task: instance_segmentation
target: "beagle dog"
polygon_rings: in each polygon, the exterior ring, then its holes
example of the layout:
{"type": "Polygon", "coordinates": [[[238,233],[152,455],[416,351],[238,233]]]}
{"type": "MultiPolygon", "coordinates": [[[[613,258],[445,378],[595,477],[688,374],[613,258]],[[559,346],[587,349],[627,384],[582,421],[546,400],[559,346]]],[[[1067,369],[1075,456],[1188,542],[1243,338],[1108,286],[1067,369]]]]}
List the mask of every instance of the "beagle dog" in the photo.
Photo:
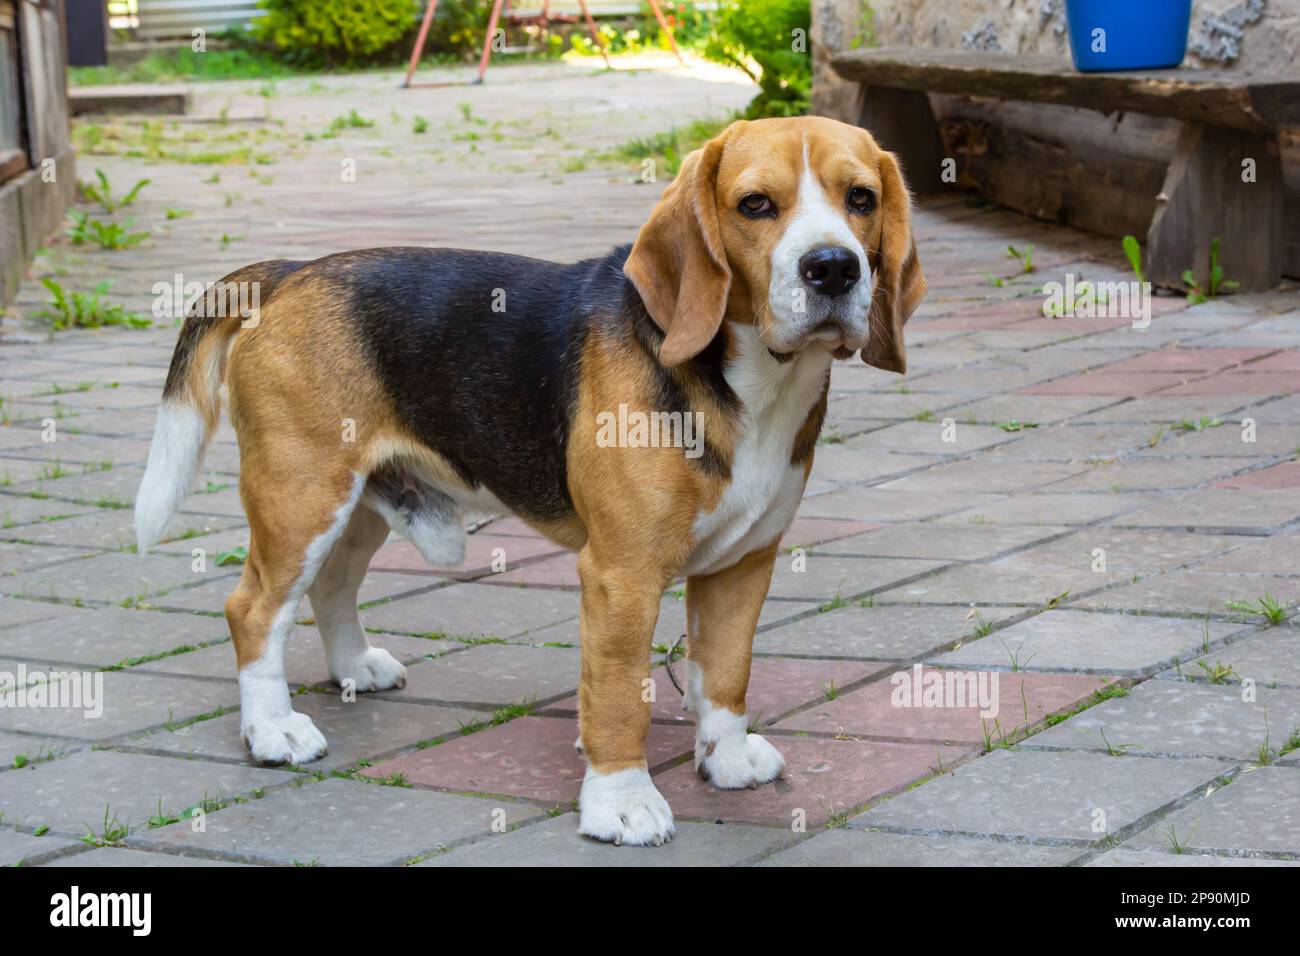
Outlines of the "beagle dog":
{"type": "Polygon", "coordinates": [[[140,550],[157,541],[194,480],[218,415],[223,381],[241,453],[240,491],[252,535],[243,574],[225,607],[237,658],[243,739],[258,762],[304,764],[326,753],[326,741],[309,718],[291,709],[283,653],[299,599],[309,596],[332,678],[366,692],[404,686],[405,668],[386,651],[370,646],[358,616],[357,593],[371,558],[393,529],[434,565],[453,566],[464,559],[464,514],[511,512],[579,556],[581,608],[580,742],[588,763],[580,794],[580,833],[619,844],[660,844],[674,835],[673,815],[648,774],[645,741],[650,722],[651,641],[664,589],[679,576],[687,579],[687,708],[696,714],[695,766],[718,788],[756,787],[781,775],[784,758],[765,738],[747,732],[746,703],[752,641],[780,540],[799,507],[825,413],[832,360],[860,350],[866,363],[903,373],[903,325],[927,290],[910,229],[910,197],[897,161],[864,130],[823,117],[738,121],[688,157],[631,246],[569,265],[498,253],[403,247],[348,252],[310,261],[267,261],[233,272],[217,288],[253,283],[260,305],[253,316],[225,315],[210,291],[184,321],[169,371],[135,515],[140,550]],[[631,410],[668,424],[668,441],[646,441],[636,428],[611,438],[610,416],[631,410]],[[692,452],[671,425],[689,417],[702,426],[692,452]]]}

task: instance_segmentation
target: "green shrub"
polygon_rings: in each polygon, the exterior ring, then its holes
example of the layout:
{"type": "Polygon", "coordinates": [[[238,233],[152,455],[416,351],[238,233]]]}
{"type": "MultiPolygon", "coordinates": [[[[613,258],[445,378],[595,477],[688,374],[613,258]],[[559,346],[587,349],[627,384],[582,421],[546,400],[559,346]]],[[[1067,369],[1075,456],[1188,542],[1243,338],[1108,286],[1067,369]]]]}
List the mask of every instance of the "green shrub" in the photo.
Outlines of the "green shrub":
{"type": "Polygon", "coordinates": [[[746,118],[801,115],[809,110],[812,76],[809,0],[730,0],[719,5],[715,33],[703,46],[703,54],[712,60],[733,65],[747,72],[760,86],[760,92],[745,112],[746,118]]]}
{"type": "Polygon", "coordinates": [[[257,36],[282,51],[286,58],[303,62],[318,61],[333,64],[373,60],[392,51],[415,30],[422,8],[420,0],[259,0],[266,14],[253,22],[257,36]]]}

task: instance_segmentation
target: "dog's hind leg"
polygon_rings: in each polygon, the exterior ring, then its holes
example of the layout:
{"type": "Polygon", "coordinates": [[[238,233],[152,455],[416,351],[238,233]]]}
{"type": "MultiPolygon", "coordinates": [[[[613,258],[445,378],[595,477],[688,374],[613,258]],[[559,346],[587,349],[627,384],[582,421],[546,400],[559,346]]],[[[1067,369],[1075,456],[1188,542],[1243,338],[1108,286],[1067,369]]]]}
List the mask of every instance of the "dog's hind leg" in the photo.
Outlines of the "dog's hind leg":
{"type": "Polygon", "coordinates": [[[358,592],[372,557],[388,536],[388,524],[380,514],[363,503],[354,510],[347,526],[332,547],[308,591],[317,626],[323,643],[329,675],[337,684],[347,687],[346,681],[352,681],[351,688],[359,692],[378,691],[406,685],[406,671],[403,665],[384,649],[371,646],[360,622],[357,605],[358,592]]]}
{"type": "Polygon", "coordinates": [[[241,493],[250,521],[249,554],[239,584],[225,604],[238,663],[241,710],[241,733],[254,758],[263,763],[305,763],[324,755],[328,746],[308,716],[293,712],[285,676],[284,648],[299,603],[351,519],[365,485],[364,476],[344,469],[328,477],[323,475],[305,487],[275,463],[294,459],[290,453],[280,457],[250,446],[246,452],[241,475],[241,493]]]}

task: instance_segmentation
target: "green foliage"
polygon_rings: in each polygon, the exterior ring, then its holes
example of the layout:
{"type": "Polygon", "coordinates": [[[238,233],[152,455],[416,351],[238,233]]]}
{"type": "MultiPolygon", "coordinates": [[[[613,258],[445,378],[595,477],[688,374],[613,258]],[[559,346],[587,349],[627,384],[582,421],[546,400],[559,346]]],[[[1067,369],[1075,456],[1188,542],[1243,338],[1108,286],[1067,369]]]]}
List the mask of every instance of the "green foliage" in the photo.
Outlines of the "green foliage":
{"type": "Polygon", "coordinates": [[[78,86],[136,83],[172,83],[180,81],[243,79],[267,79],[292,76],[302,71],[284,61],[273,52],[257,46],[242,34],[232,32],[219,38],[225,49],[210,43],[207,52],[195,52],[187,46],[171,50],[156,52],[130,64],[98,67],[71,67],[68,72],[70,85],[78,86]]]}
{"type": "Polygon", "coordinates": [[[669,178],[676,175],[684,158],[720,132],[736,118],[729,116],[721,119],[697,119],[652,136],[634,139],[618,147],[609,154],[611,158],[641,163],[648,159],[654,160],[656,174],[669,178]]]}
{"type": "Polygon", "coordinates": [[[1123,236],[1122,244],[1124,252],[1136,277],[1138,282],[1146,283],[1146,277],[1142,267],[1142,252],[1138,240],[1132,235],[1123,236]]]}
{"type": "Polygon", "coordinates": [[[746,110],[745,118],[803,115],[809,110],[812,79],[809,0],[730,0],[719,5],[715,32],[704,45],[702,52],[707,58],[739,67],[759,84],[760,92],[746,110]]]}
{"type": "Polygon", "coordinates": [[[95,172],[97,183],[79,183],[80,192],[88,199],[99,204],[106,213],[113,213],[118,209],[132,204],[141,190],[152,182],[148,179],[140,179],[135,184],[125,195],[119,198],[114,196],[108,178],[102,170],[97,168],[95,172]]]}
{"type": "Polygon", "coordinates": [[[415,28],[423,7],[418,0],[261,0],[260,4],[267,13],[253,22],[255,35],[283,52],[287,59],[308,63],[319,60],[329,64],[350,63],[373,60],[400,44],[415,28]]]}
{"type": "Polygon", "coordinates": [[[151,323],[149,319],[127,311],[120,306],[109,302],[102,298],[109,287],[108,280],[98,283],[92,292],[69,292],[53,279],[47,278],[40,281],[51,294],[53,300],[36,316],[47,321],[55,331],[74,328],[94,328],[106,326],[125,326],[131,328],[148,328],[151,323]]]}
{"type": "Polygon", "coordinates": [[[1220,291],[1238,288],[1239,282],[1224,279],[1224,271],[1220,263],[1221,237],[1214,237],[1210,249],[1210,272],[1208,285],[1203,286],[1196,277],[1192,269],[1185,270],[1182,277],[1184,282],[1188,288],[1187,299],[1190,304],[1200,304],[1216,297],[1220,291]]]}
{"type": "Polygon", "coordinates": [[[114,250],[130,249],[151,235],[148,231],[130,233],[129,228],[135,220],[128,219],[122,224],[91,219],[87,214],[74,211],[68,214],[74,223],[66,229],[66,234],[73,245],[81,245],[91,240],[103,249],[114,250]]]}

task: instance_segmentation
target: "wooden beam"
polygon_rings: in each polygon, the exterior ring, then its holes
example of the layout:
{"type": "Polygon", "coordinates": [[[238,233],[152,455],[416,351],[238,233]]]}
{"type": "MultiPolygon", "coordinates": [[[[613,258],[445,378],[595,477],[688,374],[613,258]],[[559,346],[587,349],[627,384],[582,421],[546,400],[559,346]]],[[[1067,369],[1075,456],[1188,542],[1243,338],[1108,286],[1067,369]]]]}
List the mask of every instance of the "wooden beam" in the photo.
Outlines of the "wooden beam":
{"type": "Polygon", "coordinates": [[[839,76],[870,86],[1048,103],[1087,108],[1105,113],[1136,112],[1259,132],[1300,124],[1300,74],[1260,79],[1239,72],[1216,70],[1176,70],[1078,74],[1065,59],[911,47],[860,49],[834,55],[830,64],[839,76]]]}
{"type": "Polygon", "coordinates": [[[1282,278],[1284,187],[1277,134],[1261,135],[1190,123],[1182,129],[1148,235],[1149,279],[1157,284],[1183,288],[1183,270],[1191,269],[1202,286],[1208,284],[1211,243],[1217,238],[1221,241],[1220,260],[1225,279],[1239,282],[1239,292],[1262,291],[1275,287],[1282,278]]]}
{"type": "Polygon", "coordinates": [[[940,181],[944,151],[936,120],[927,95],[923,92],[880,86],[867,86],[862,87],[858,125],[868,130],[884,148],[897,155],[903,168],[905,178],[914,193],[921,195],[933,194],[950,187],[940,181]]]}

